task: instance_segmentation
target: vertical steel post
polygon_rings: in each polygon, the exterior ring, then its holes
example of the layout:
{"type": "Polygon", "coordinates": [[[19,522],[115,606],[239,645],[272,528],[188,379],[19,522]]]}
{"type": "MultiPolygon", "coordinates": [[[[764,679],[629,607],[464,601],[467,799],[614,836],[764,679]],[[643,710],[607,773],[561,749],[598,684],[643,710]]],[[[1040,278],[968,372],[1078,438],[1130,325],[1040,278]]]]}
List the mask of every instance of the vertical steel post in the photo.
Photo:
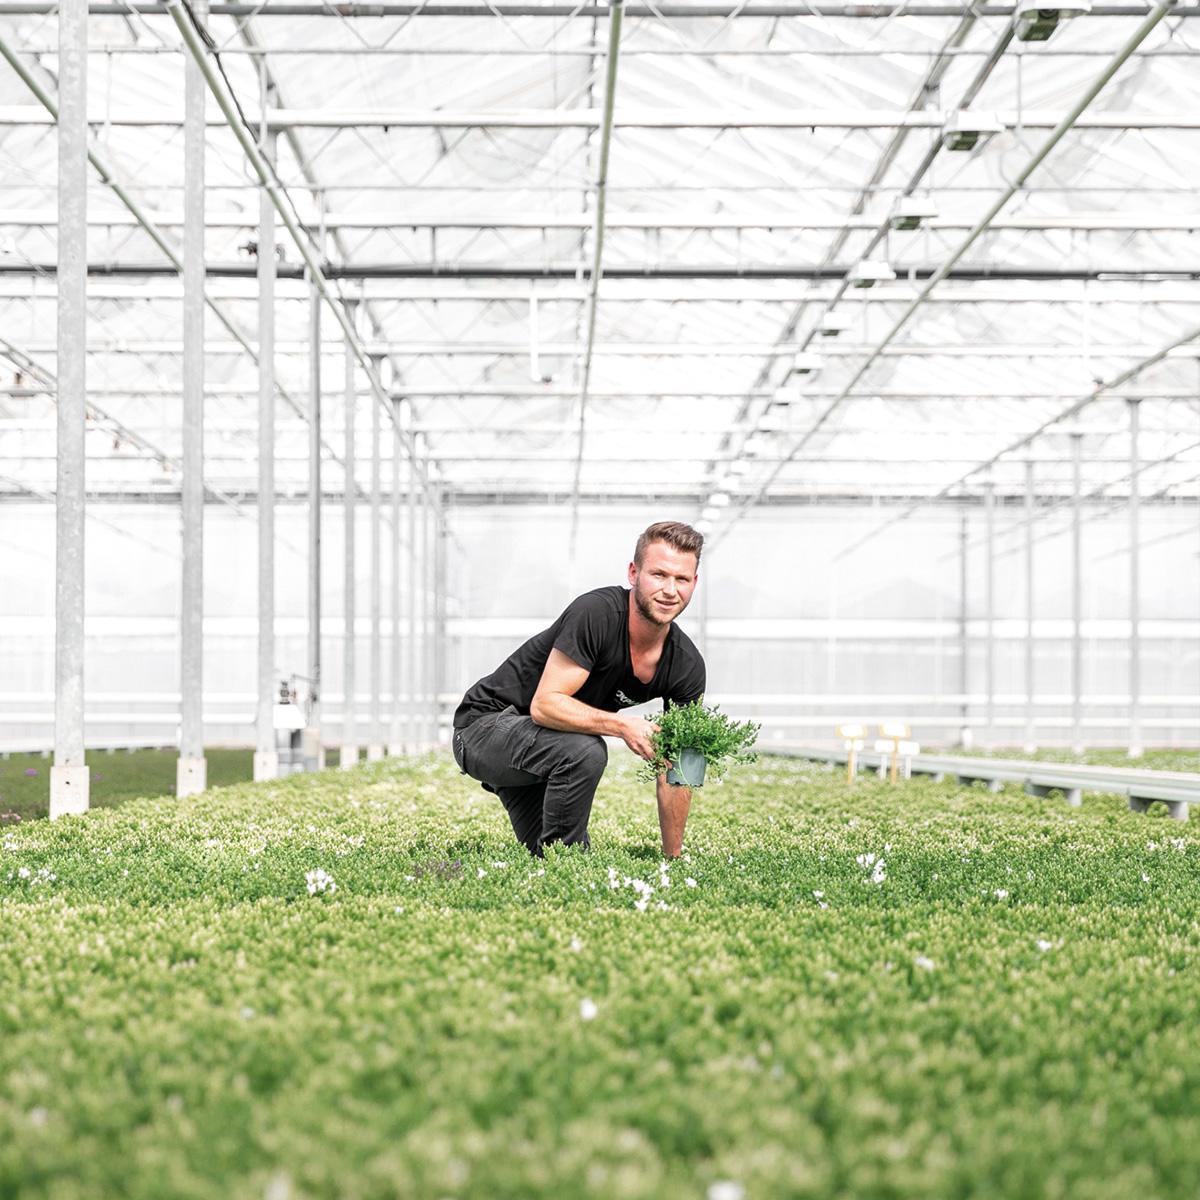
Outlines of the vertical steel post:
{"type": "Polygon", "coordinates": [[[440,744],[441,697],[444,685],[447,651],[447,581],[448,569],[447,554],[449,533],[444,490],[439,489],[435,517],[435,538],[434,601],[433,659],[431,689],[432,693],[431,713],[433,729],[432,740],[435,746],[440,744]]]}
{"type": "MultiPolygon", "coordinates": [[[[370,723],[367,752],[368,761],[380,761],[384,756],[384,737],[382,721],[382,678],[383,670],[381,593],[382,589],[381,530],[381,428],[382,406],[377,396],[372,396],[370,400],[372,445],[370,512],[371,543],[370,576],[370,723]]],[[[374,360],[375,371],[379,372],[381,360],[377,356],[374,360]]]]}
{"type": "Polygon", "coordinates": [[[391,623],[391,715],[388,750],[389,757],[402,754],[403,742],[401,718],[401,609],[400,604],[401,582],[400,572],[401,552],[400,525],[400,465],[402,442],[400,427],[402,408],[400,401],[393,401],[392,469],[391,482],[391,574],[389,608],[391,623]]]}
{"type": "MultiPolygon", "coordinates": [[[[257,257],[259,336],[258,479],[258,642],[256,740],[253,771],[255,781],[274,779],[279,775],[279,759],[273,722],[276,685],[274,655],[274,592],[275,486],[274,453],[275,428],[274,335],[274,304],[276,268],[274,207],[265,187],[259,187],[259,224],[257,257]]],[[[264,136],[266,157],[274,162],[276,135],[268,131],[264,136]]]]}
{"type": "Polygon", "coordinates": [[[995,556],[995,483],[989,480],[984,487],[985,530],[986,550],[985,579],[985,672],[986,688],[985,711],[985,740],[988,745],[995,745],[995,599],[994,578],[995,556]]]}
{"type": "MultiPolygon", "coordinates": [[[[181,798],[206,790],[202,701],[204,468],[203,423],[205,372],[204,344],[205,328],[205,103],[207,90],[200,66],[191,55],[184,62],[184,212],[183,251],[182,469],[181,492],[182,526],[181,634],[181,727],[176,794],[181,798]]],[[[207,15],[207,0],[197,0],[194,11],[201,20],[207,15]]]]}
{"type": "Polygon", "coordinates": [[[436,512],[433,498],[429,497],[423,502],[421,527],[422,547],[422,635],[421,639],[422,655],[422,740],[426,750],[435,744],[435,731],[431,717],[434,705],[433,690],[433,653],[435,549],[434,544],[436,512]]]}
{"type": "Polygon", "coordinates": [[[973,743],[973,734],[970,724],[970,711],[968,691],[970,675],[969,666],[968,595],[968,511],[964,501],[960,511],[959,566],[959,592],[959,637],[960,655],[959,688],[961,699],[961,711],[959,745],[968,749],[973,743]]]}
{"type": "Polygon", "coordinates": [[[1034,541],[1035,481],[1033,460],[1027,460],[1025,464],[1025,491],[1024,500],[1025,534],[1024,556],[1025,562],[1025,661],[1026,711],[1024,749],[1026,753],[1033,753],[1037,746],[1035,717],[1034,592],[1034,541]]]}
{"type": "Polygon", "coordinates": [[[321,444],[321,295],[314,282],[310,287],[309,351],[310,363],[309,482],[308,674],[309,702],[306,727],[303,736],[303,756],[305,771],[324,769],[324,749],[320,725],[321,691],[321,504],[322,491],[321,444]]]}
{"type": "Polygon", "coordinates": [[[1130,704],[1128,754],[1131,759],[1141,757],[1143,750],[1141,732],[1140,691],[1140,531],[1139,527],[1140,489],[1139,475],[1140,471],[1140,399],[1131,398],[1127,401],[1129,408],[1130,434],[1130,476],[1129,529],[1130,533],[1129,574],[1130,601],[1129,676],[1130,704]]]}
{"type": "Polygon", "coordinates": [[[416,457],[419,435],[413,434],[414,455],[410,458],[407,499],[408,545],[408,633],[407,744],[410,752],[418,751],[420,739],[419,718],[417,703],[419,660],[417,651],[419,642],[418,609],[419,603],[419,583],[421,576],[417,530],[418,491],[416,457]]]}
{"type": "MultiPolygon", "coordinates": [[[[344,507],[343,666],[343,720],[339,766],[345,770],[357,766],[359,755],[356,724],[356,595],[355,584],[356,570],[355,547],[356,499],[357,495],[355,434],[357,413],[354,347],[348,335],[344,340],[344,507]]],[[[353,323],[355,315],[355,303],[347,302],[347,318],[353,323]]]]}
{"type": "Polygon", "coordinates": [[[58,374],[56,494],[55,743],[50,785],[49,812],[51,819],[87,811],[89,804],[89,774],[84,751],[84,555],[86,388],[85,382],[87,247],[86,191],[87,177],[86,69],[88,0],[62,0],[59,9],[59,40],[57,354],[58,374]]]}
{"type": "Polygon", "coordinates": [[[1072,704],[1072,744],[1076,753],[1081,753],[1084,748],[1082,726],[1082,568],[1082,433],[1071,433],[1072,459],[1072,633],[1071,656],[1072,704]]]}

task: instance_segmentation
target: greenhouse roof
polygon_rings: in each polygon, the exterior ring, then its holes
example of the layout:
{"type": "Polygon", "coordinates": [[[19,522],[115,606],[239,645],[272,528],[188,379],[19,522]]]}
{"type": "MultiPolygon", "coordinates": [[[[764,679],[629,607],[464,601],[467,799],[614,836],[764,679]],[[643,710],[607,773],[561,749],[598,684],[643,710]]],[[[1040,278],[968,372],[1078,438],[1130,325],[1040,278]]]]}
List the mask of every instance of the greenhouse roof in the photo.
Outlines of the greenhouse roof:
{"type": "MultiPolygon", "coordinates": [[[[185,32],[207,47],[205,479],[212,492],[239,504],[257,489],[259,179],[238,132],[272,160],[278,220],[275,370],[280,391],[276,483],[283,496],[305,490],[313,262],[360,343],[355,409],[366,423],[372,395],[390,397],[433,482],[451,503],[675,497],[716,533],[751,505],[865,498],[913,503],[999,491],[1067,494],[1076,469],[1088,494],[1125,497],[1136,477],[1143,497],[1196,498],[1200,473],[1200,248],[1200,6],[1095,5],[1042,40],[1022,41],[1013,5],[562,5],[188,5],[94,4],[89,25],[88,488],[96,499],[179,496],[185,32]],[[1131,468],[1130,408],[1141,398],[1138,460],[1131,468]]],[[[12,499],[53,493],[55,476],[55,319],[58,21],[53,4],[0,4],[0,495],[12,499]]],[[[326,482],[341,489],[344,331],[326,304],[321,326],[326,482]]]]}

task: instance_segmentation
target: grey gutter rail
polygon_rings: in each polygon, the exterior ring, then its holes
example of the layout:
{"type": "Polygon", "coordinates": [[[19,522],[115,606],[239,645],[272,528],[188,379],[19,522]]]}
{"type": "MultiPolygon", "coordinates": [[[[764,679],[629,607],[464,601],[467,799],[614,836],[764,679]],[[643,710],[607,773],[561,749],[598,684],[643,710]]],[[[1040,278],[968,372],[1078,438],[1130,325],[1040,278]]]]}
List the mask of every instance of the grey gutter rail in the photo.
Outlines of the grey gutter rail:
{"type": "MultiPolygon", "coordinates": [[[[1154,800],[1165,803],[1172,818],[1186,822],[1190,804],[1200,804],[1200,774],[1196,773],[1081,765],[1051,762],[931,755],[916,755],[911,758],[911,774],[928,775],[939,781],[951,776],[962,783],[986,782],[991,790],[998,790],[1005,783],[1020,783],[1029,794],[1044,796],[1053,791],[1061,791],[1070,805],[1077,806],[1083,791],[1127,796],[1131,811],[1144,813],[1154,800]]],[[[843,764],[848,760],[844,750],[803,747],[771,747],[768,752],[774,755],[843,764]]],[[[858,757],[864,766],[873,755],[862,751],[858,757]]]]}

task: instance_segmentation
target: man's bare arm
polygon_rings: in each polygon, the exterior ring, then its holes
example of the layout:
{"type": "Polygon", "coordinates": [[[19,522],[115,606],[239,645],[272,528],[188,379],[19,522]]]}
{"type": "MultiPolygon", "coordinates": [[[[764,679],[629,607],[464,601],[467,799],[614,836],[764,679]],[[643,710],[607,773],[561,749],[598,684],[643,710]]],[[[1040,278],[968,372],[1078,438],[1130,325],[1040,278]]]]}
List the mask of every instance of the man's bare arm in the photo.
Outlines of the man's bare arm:
{"type": "Polygon", "coordinates": [[[559,650],[552,649],[530,706],[530,714],[535,724],[558,730],[621,737],[634,753],[645,759],[652,759],[654,754],[650,741],[651,725],[642,719],[631,720],[593,707],[574,698],[574,694],[584,685],[590,672],[559,650]]]}
{"type": "Polygon", "coordinates": [[[670,785],[665,774],[659,774],[656,783],[656,795],[664,858],[677,858],[682,852],[683,836],[692,797],[691,787],[670,785]]]}

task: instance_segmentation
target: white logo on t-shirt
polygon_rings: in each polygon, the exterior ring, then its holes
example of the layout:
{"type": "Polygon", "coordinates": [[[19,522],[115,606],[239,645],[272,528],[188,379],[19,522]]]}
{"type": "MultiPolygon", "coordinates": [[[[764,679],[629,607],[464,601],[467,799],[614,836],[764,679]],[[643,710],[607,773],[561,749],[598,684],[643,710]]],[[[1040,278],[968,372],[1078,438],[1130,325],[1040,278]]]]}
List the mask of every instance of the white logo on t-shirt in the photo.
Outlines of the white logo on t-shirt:
{"type": "Polygon", "coordinates": [[[627,696],[621,689],[616,692],[616,697],[621,704],[626,705],[633,705],[637,702],[627,696]]]}

